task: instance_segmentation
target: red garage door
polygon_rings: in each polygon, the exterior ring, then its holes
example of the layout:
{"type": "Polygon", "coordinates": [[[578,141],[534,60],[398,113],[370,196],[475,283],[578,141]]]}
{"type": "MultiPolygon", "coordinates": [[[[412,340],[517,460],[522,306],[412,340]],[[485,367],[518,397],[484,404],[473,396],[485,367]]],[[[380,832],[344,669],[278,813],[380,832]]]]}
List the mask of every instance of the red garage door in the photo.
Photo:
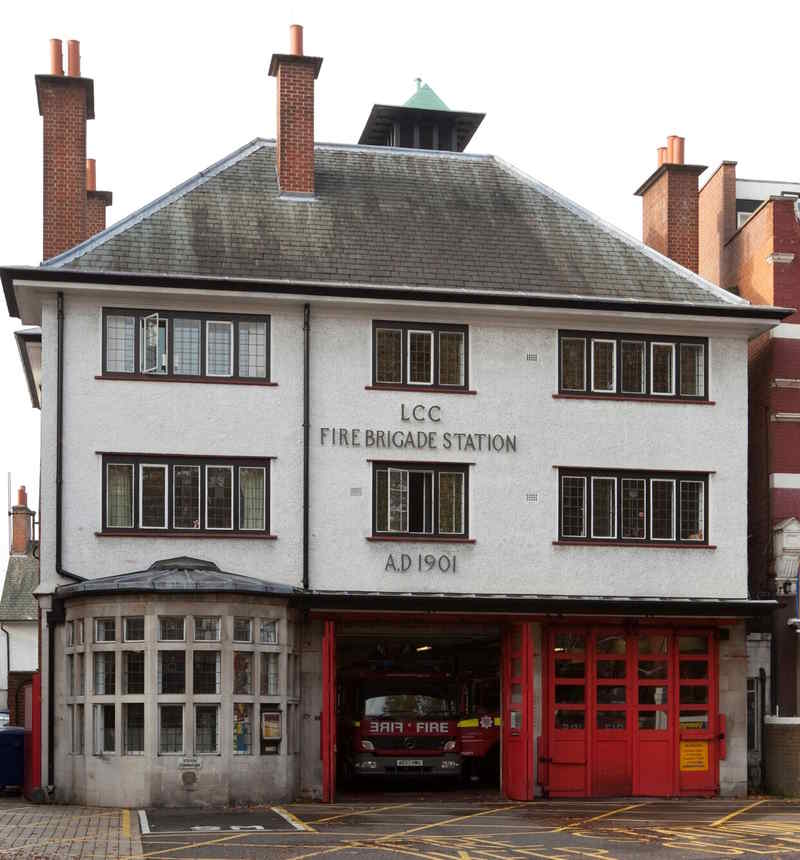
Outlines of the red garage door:
{"type": "Polygon", "coordinates": [[[540,778],[551,796],[597,796],[711,794],[717,790],[719,753],[716,682],[716,644],[713,634],[707,630],[640,628],[634,632],[614,627],[552,627],[546,638],[543,765],[540,778]]]}

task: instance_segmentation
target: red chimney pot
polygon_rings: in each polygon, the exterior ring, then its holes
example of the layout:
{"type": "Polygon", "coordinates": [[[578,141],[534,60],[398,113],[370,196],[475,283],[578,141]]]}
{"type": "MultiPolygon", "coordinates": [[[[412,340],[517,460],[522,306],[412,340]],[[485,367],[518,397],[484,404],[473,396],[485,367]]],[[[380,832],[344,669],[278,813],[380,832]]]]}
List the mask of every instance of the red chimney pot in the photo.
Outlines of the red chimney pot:
{"type": "Polygon", "coordinates": [[[27,498],[26,487],[23,485],[18,488],[18,506],[27,506],[27,498]]]}
{"type": "Polygon", "coordinates": [[[657,151],[658,155],[658,167],[662,166],[667,160],[667,149],[666,145],[661,147],[658,147],[657,151]]]}
{"type": "Polygon", "coordinates": [[[69,40],[68,45],[68,75],[71,77],[80,77],[80,43],[76,40],[69,40]]]}
{"type": "Polygon", "coordinates": [[[87,191],[96,191],[96,160],[92,158],[86,160],[86,187],[87,191]]]}
{"type": "Polygon", "coordinates": [[[303,56],[303,27],[300,25],[294,24],[290,26],[290,54],[299,56],[303,56]]]}
{"type": "Polygon", "coordinates": [[[52,38],[50,41],[50,46],[51,68],[50,74],[56,76],[64,76],[63,64],[62,41],[59,39],[52,38]]]}

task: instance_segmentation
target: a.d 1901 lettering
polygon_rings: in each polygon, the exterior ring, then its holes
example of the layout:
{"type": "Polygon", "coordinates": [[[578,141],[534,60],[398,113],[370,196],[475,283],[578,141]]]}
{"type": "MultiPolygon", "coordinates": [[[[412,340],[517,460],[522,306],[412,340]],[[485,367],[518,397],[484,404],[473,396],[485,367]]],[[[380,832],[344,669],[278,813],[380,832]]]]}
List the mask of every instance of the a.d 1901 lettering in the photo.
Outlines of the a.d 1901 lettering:
{"type": "Polygon", "coordinates": [[[411,554],[403,553],[401,554],[388,554],[385,565],[384,572],[397,572],[401,573],[412,572],[429,572],[456,573],[456,556],[444,554],[440,555],[430,554],[411,554]]]}

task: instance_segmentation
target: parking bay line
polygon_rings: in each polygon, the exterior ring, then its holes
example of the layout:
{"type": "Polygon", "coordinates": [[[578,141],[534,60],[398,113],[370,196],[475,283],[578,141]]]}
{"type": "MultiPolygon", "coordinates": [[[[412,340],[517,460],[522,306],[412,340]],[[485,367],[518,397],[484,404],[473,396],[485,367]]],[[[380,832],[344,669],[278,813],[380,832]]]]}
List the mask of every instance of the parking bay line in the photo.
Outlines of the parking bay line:
{"type": "Polygon", "coordinates": [[[413,801],[405,803],[395,804],[374,808],[370,808],[365,810],[358,810],[326,817],[319,819],[315,819],[313,823],[317,825],[348,817],[374,814],[385,811],[397,809],[413,805],[413,801]]]}
{"type": "Polygon", "coordinates": [[[708,826],[713,827],[718,827],[726,823],[735,817],[748,811],[766,802],[766,799],[761,799],[750,804],[723,817],[713,822],[708,826]]]}
{"type": "Polygon", "coordinates": [[[303,821],[294,814],[281,806],[274,806],[270,809],[290,824],[295,830],[310,832],[316,832],[312,826],[303,821]]]}
{"type": "Polygon", "coordinates": [[[632,804],[622,807],[610,810],[604,813],[554,829],[549,832],[556,833],[563,832],[578,827],[580,827],[593,822],[611,817],[618,814],[647,805],[650,802],[646,801],[641,803],[632,804]]]}

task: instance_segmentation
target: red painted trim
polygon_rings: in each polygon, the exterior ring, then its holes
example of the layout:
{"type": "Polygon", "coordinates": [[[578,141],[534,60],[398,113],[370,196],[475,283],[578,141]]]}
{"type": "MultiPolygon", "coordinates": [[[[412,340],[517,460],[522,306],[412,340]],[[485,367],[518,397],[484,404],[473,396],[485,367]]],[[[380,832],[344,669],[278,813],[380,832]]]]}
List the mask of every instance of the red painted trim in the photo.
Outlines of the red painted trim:
{"type": "Polygon", "coordinates": [[[609,540],[604,543],[600,539],[592,541],[578,540],[552,540],[553,546],[577,546],[586,547],[627,548],[631,547],[648,548],[693,549],[713,550],[717,549],[717,545],[704,544],[699,542],[695,544],[690,543],[662,542],[639,542],[631,541],[625,542],[613,540],[609,540]]]}
{"type": "Polygon", "coordinates": [[[132,381],[188,383],[199,384],[223,384],[244,385],[266,387],[278,387],[278,383],[259,379],[248,379],[229,377],[190,376],[179,376],[162,374],[107,373],[95,375],[96,380],[132,381]]]}
{"type": "Polygon", "coordinates": [[[570,394],[563,393],[551,395],[553,399],[578,400],[596,400],[646,402],[651,403],[664,403],[675,404],[673,403],[711,406],[716,405],[716,401],[711,400],[684,398],[680,398],[673,396],[649,396],[614,394],[591,394],[587,393],[583,394],[570,394]]]}
{"type": "Polygon", "coordinates": [[[335,802],[336,778],[336,684],[336,622],[326,618],[323,627],[322,654],[323,661],[322,670],[321,754],[322,762],[323,802],[330,803],[335,802]]]}
{"type": "Polygon", "coordinates": [[[396,536],[367,536],[366,540],[370,542],[391,542],[414,543],[436,543],[459,544],[472,544],[476,543],[476,539],[456,537],[452,538],[440,537],[396,536]]]}
{"type": "Polygon", "coordinates": [[[435,386],[396,385],[366,385],[364,390],[377,391],[392,391],[413,392],[443,394],[477,395],[477,390],[465,389],[459,389],[435,386]]]}
{"type": "Polygon", "coordinates": [[[163,529],[132,529],[128,530],[113,530],[95,531],[95,536],[105,538],[113,537],[152,538],[194,539],[196,538],[277,540],[278,536],[274,534],[269,534],[227,531],[223,530],[217,531],[202,531],[198,530],[174,531],[163,529]]]}

